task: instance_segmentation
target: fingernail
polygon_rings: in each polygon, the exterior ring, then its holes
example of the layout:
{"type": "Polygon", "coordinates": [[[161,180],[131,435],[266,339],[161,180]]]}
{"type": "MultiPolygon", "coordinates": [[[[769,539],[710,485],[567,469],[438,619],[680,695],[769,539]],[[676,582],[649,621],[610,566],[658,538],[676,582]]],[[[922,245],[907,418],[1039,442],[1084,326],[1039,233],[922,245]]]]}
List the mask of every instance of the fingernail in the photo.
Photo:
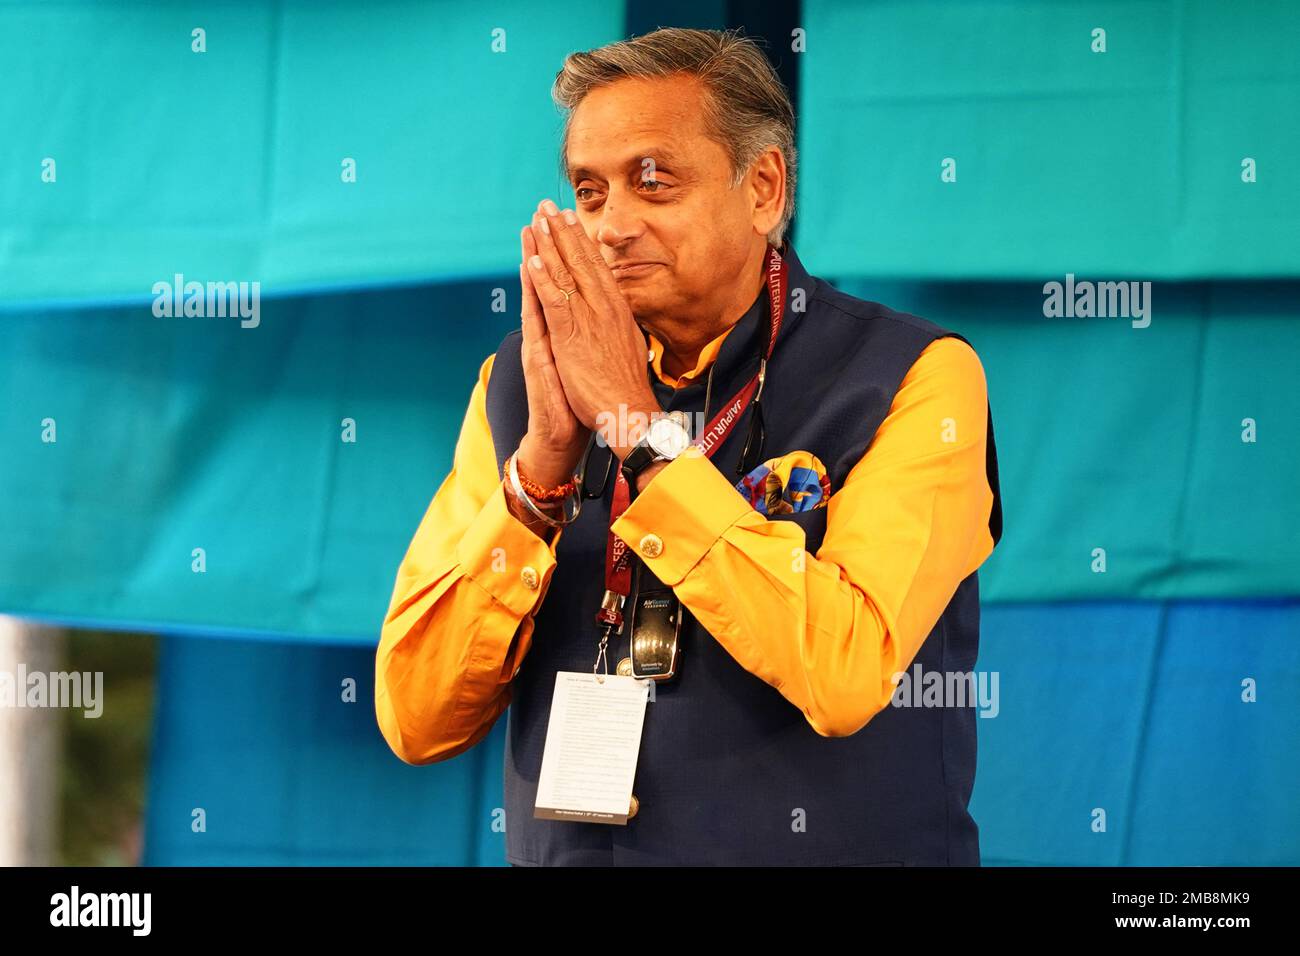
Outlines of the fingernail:
{"type": "Polygon", "coordinates": [[[538,255],[534,255],[529,260],[529,264],[533,269],[540,270],[543,268],[543,263],[541,257],[538,255]]]}
{"type": "Polygon", "coordinates": [[[542,204],[547,215],[553,216],[558,214],[559,212],[558,208],[554,202],[548,199],[542,204]]]}
{"type": "Polygon", "coordinates": [[[550,235],[549,221],[545,218],[542,218],[539,223],[541,231],[546,235],[550,235]]]}
{"type": "Polygon", "coordinates": [[[566,224],[572,225],[577,223],[577,219],[575,214],[572,210],[566,209],[562,211],[562,216],[566,224]]]}

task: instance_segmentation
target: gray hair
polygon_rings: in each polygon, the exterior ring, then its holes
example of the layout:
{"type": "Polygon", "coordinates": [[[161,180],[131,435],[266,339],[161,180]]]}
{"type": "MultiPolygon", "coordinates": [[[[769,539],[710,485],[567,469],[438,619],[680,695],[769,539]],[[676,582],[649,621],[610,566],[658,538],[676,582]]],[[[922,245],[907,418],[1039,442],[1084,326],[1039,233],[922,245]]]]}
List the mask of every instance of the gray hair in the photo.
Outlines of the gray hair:
{"type": "Polygon", "coordinates": [[[740,184],[753,161],[769,146],[779,147],[786,164],[785,203],[781,218],[767,239],[779,247],[793,215],[797,160],[794,133],[794,110],[784,87],[758,43],[736,32],[664,27],[642,36],[567,55],[552,87],[552,97],[565,114],[561,153],[562,169],[573,109],[594,89],[623,78],[661,78],[683,73],[698,77],[706,88],[704,115],[706,131],[729,153],[733,172],[732,187],[740,184]]]}

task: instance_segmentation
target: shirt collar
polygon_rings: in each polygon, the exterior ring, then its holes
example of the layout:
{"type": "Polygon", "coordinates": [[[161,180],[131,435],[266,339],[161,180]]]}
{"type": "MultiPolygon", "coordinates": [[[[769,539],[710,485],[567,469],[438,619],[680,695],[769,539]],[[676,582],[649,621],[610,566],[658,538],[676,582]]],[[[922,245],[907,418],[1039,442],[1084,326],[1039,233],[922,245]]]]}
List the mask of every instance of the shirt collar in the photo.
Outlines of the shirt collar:
{"type": "Polygon", "coordinates": [[[724,341],[734,325],[706,345],[701,351],[694,368],[675,378],[664,371],[662,367],[664,346],[653,334],[647,331],[649,356],[655,375],[664,383],[674,388],[680,388],[698,378],[707,371],[710,365],[715,361],[724,341]]]}
{"type": "MultiPolygon", "coordinates": [[[[675,389],[683,387],[700,379],[717,359],[730,333],[738,328],[744,328],[755,322],[762,309],[762,296],[759,295],[749,309],[739,320],[710,342],[701,351],[694,368],[675,378],[664,371],[662,364],[665,346],[652,333],[646,330],[649,350],[649,357],[655,375],[665,384],[675,389]]],[[[741,338],[746,337],[747,332],[737,336],[741,338]]]]}
{"type": "MultiPolygon", "coordinates": [[[[674,379],[662,369],[663,345],[653,334],[646,330],[649,358],[656,377],[669,388],[678,389],[701,379],[715,362],[719,365],[719,374],[730,375],[734,368],[751,365],[751,355],[756,347],[755,338],[759,333],[759,326],[763,316],[768,292],[765,284],[742,318],[703,348],[694,368],[674,379]]],[[[804,269],[791,244],[786,242],[782,250],[788,269],[788,286],[790,290],[802,288],[806,296],[811,296],[811,288],[814,281],[804,269]]],[[[787,292],[787,303],[781,331],[778,337],[778,346],[785,338],[801,316],[788,307],[790,292],[787,292]]]]}

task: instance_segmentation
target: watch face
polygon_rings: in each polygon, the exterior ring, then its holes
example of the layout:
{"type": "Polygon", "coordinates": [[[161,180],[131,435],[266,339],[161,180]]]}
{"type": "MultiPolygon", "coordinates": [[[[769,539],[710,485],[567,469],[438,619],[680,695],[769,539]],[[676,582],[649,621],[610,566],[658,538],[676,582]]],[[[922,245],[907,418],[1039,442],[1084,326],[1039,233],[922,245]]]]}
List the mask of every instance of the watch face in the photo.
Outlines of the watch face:
{"type": "Polygon", "coordinates": [[[669,459],[677,457],[690,443],[689,434],[679,421],[669,417],[663,417],[655,420],[651,425],[647,434],[647,442],[658,455],[669,459]]]}

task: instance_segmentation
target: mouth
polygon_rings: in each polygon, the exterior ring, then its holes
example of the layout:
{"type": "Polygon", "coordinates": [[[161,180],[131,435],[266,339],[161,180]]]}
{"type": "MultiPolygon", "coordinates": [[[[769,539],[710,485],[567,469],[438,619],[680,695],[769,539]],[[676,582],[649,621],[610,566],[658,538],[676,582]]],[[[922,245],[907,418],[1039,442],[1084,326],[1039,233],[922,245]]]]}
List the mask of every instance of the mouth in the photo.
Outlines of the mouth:
{"type": "Polygon", "coordinates": [[[616,279],[632,278],[644,275],[663,264],[655,262],[622,262],[610,266],[610,270],[616,279]]]}

